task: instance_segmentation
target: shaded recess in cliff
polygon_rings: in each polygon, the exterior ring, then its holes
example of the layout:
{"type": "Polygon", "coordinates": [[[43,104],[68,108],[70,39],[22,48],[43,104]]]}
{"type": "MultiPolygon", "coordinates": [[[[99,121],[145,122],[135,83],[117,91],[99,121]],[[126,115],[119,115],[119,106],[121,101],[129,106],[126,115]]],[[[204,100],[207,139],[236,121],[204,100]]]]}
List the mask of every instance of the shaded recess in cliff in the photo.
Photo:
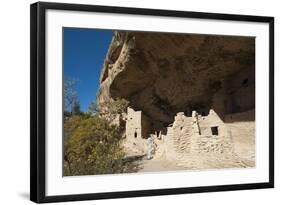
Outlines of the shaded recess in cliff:
{"type": "Polygon", "coordinates": [[[100,89],[98,95],[98,103],[117,98],[125,98],[130,102],[130,106],[136,110],[141,110],[150,118],[152,122],[166,126],[174,120],[174,117],[177,112],[184,112],[187,116],[191,115],[192,110],[196,110],[203,115],[207,114],[211,108],[216,110],[216,112],[222,116],[226,114],[242,112],[255,108],[255,37],[223,36],[145,32],[123,32],[119,31],[115,32],[102,69],[100,79],[100,89]]]}

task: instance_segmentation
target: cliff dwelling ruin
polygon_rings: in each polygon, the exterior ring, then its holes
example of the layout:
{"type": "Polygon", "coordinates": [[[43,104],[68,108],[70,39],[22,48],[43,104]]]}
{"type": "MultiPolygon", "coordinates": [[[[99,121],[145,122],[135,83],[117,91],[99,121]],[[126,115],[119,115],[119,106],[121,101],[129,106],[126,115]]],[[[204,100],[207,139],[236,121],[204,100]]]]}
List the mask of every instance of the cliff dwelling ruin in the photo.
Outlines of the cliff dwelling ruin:
{"type": "Polygon", "coordinates": [[[255,37],[249,37],[183,34],[163,33],[126,32],[115,32],[102,69],[100,79],[100,88],[98,96],[98,103],[121,98],[128,100],[130,104],[124,118],[126,124],[124,132],[124,146],[127,151],[128,155],[146,155],[148,147],[147,139],[153,137],[153,160],[161,159],[175,163],[179,167],[190,169],[248,167],[255,167],[255,37]]]}

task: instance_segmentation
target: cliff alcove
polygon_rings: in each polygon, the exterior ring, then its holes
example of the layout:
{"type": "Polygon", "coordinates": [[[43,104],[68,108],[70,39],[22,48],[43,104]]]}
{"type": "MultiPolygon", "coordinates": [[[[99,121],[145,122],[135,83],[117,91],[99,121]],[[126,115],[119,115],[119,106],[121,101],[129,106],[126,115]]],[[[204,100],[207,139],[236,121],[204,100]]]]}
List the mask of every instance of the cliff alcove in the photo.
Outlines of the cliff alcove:
{"type": "Polygon", "coordinates": [[[186,116],[191,116],[192,110],[196,110],[200,115],[207,115],[210,109],[214,109],[224,120],[224,115],[234,113],[242,112],[254,109],[255,105],[255,41],[254,37],[247,37],[185,34],[165,33],[124,32],[120,31],[116,31],[114,35],[105,61],[101,72],[100,83],[100,88],[98,96],[98,103],[106,101],[110,99],[123,98],[127,99],[133,109],[140,110],[156,124],[166,126],[173,122],[175,114],[179,112],[184,112],[186,116]]]}

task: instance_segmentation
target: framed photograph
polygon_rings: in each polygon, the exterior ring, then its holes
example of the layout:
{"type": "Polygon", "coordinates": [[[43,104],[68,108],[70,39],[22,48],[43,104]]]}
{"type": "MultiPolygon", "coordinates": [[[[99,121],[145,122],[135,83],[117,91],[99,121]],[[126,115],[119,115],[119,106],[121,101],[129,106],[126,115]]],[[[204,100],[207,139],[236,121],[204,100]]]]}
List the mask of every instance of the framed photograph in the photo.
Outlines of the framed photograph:
{"type": "Polygon", "coordinates": [[[274,188],[274,17],[225,14],[88,5],[40,2],[31,5],[31,157],[30,196],[31,200],[38,203],[176,194],[267,188],[274,188]]]}

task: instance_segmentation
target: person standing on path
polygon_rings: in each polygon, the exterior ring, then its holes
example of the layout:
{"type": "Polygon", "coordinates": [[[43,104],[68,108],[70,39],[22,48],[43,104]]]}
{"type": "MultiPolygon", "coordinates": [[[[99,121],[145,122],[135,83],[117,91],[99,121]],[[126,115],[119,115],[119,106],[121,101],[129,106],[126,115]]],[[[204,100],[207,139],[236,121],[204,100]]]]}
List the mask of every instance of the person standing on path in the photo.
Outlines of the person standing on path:
{"type": "Polygon", "coordinates": [[[148,139],[147,140],[148,145],[147,154],[147,158],[148,160],[152,159],[152,155],[153,143],[153,136],[154,135],[150,134],[148,139]]]}

